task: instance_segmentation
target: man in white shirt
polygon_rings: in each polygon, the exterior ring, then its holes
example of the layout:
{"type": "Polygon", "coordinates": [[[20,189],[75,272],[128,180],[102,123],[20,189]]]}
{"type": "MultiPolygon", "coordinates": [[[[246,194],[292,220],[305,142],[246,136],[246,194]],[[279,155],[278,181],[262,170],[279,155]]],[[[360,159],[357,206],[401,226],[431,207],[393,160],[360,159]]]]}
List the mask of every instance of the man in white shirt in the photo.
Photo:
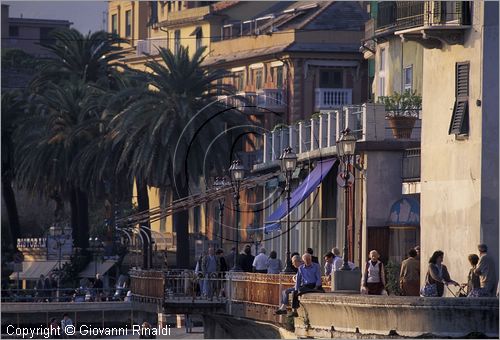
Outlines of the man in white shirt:
{"type": "MultiPolygon", "coordinates": [[[[343,259],[340,255],[340,251],[339,249],[335,247],[336,248],[332,248],[332,252],[335,256],[333,262],[332,271],[340,271],[343,266],[343,259]]],[[[356,265],[352,262],[349,261],[348,264],[351,270],[355,269],[356,267],[356,265]]]]}
{"type": "Polygon", "coordinates": [[[259,273],[267,273],[267,269],[268,263],[267,265],[268,260],[268,256],[266,254],[266,250],[265,248],[261,248],[259,254],[254,259],[253,264],[253,268],[254,272],[259,273]]]}

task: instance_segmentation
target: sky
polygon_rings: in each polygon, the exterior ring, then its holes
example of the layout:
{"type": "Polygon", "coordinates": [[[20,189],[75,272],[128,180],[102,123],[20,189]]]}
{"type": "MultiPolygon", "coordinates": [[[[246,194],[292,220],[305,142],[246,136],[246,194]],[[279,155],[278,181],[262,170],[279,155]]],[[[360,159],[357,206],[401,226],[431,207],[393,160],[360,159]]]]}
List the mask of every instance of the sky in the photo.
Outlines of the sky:
{"type": "Polygon", "coordinates": [[[103,12],[107,11],[107,1],[88,1],[1,1],[2,4],[10,5],[9,12],[9,17],[21,17],[26,18],[49,19],[55,19],[68,20],[73,23],[72,27],[84,33],[91,31],[103,30],[103,12]]]}

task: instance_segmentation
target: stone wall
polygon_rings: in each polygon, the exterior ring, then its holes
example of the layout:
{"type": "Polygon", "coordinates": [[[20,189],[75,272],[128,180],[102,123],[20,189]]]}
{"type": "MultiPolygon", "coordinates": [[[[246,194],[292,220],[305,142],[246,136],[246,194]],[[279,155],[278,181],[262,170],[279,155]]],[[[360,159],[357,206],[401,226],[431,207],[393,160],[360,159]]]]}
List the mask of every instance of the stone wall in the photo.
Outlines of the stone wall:
{"type": "Polygon", "coordinates": [[[498,337],[499,331],[499,300],[495,298],[431,298],[409,297],[344,295],[329,293],[323,294],[308,294],[301,297],[301,308],[299,308],[299,317],[295,319],[295,332],[297,336],[326,337],[330,338],[335,334],[350,334],[357,333],[360,337],[367,334],[388,336],[393,335],[415,337],[419,336],[462,337],[472,333],[476,334],[480,333],[492,337],[498,337]]]}

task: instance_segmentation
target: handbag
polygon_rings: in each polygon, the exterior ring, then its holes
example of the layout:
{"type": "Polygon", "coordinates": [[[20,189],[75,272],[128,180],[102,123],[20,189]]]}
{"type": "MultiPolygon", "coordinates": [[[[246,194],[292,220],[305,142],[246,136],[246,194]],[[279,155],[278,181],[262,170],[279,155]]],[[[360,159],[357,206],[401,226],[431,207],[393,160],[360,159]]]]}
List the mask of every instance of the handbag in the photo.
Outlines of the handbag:
{"type": "Polygon", "coordinates": [[[437,286],[436,284],[432,284],[428,282],[428,278],[429,274],[427,273],[424,287],[420,290],[420,296],[425,297],[438,297],[437,286]]]}

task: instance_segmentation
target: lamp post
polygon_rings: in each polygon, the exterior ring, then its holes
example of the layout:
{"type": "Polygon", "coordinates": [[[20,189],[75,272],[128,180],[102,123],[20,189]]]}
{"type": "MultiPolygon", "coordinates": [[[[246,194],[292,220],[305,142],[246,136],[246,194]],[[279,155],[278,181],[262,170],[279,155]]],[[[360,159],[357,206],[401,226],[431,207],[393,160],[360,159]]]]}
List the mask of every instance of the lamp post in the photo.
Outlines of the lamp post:
{"type": "Polygon", "coordinates": [[[61,264],[62,260],[62,247],[65,245],[66,241],[65,228],[56,227],[56,226],[55,222],[49,229],[49,233],[52,237],[56,243],[56,247],[58,251],[58,267],[57,282],[57,286],[56,297],[58,302],[59,302],[60,294],[60,281],[62,270],[61,264]]]}
{"type": "Polygon", "coordinates": [[[231,271],[242,271],[238,263],[239,243],[239,201],[240,197],[239,193],[241,182],[245,175],[245,169],[239,160],[234,160],[230,166],[229,170],[231,177],[231,185],[233,189],[233,195],[235,202],[235,216],[236,236],[235,240],[236,246],[236,250],[234,256],[234,265],[231,271]]]}
{"type": "Polygon", "coordinates": [[[89,239],[89,243],[90,249],[93,254],[94,262],[94,278],[96,277],[97,271],[97,257],[98,253],[100,250],[102,242],[100,241],[98,237],[92,238],[91,236],[89,239]]]}
{"type": "MultiPolygon", "coordinates": [[[[220,248],[223,248],[223,217],[224,211],[225,199],[226,198],[222,197],[218,199],[219,207],[219,222],[220,248]]],[[[216,177],[214,184],[214,188],[218,191],[222,189],[223,187],[227,185],[226,180],[224,177],[216,177]]]]}
{"type": "Polygon", "coordinates": [[[290,214],[291,194],[291,183],[293,171],[295,170],[297,162],[297,155],[293,152],[291,147],[289,146],[284,149],[283,153],[280,158],[281,171],[285,174],[286,180],[286,184],[285,188],[287,197],[287,241],[286,264],[285,268],[283,270],[284,273],[295,273],[292,267],[291,256],[291,250],[290,252],[291,244],[291,234],[290,236],[291,228],[290,214]]]}
{"type": "Polygon", "coordinates": [[[350,162],[351,157],[355,155],[356,138],[351,132],[348,128],[342,131],[340,139],[336,142],[338,156],[344,164],[343,174],[342,174],[344,181],[344,189],[345,197],[344,201],[345,209],[345,217],[344,215],[345,223],[345,232],[343,254],[343,265],[341,270],[350,270],[348,262],[348,218],[349,212],[348,201],[349,197],[348,190],[349,186],[350,174],[348,167],[350,162]]]}

